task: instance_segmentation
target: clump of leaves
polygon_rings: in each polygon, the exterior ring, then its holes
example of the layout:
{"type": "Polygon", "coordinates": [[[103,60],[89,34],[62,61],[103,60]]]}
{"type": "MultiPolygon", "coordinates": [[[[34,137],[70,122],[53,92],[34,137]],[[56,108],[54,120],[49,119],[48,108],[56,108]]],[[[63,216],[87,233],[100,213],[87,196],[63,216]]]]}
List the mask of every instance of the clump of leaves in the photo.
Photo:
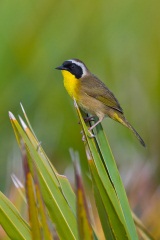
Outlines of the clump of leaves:
{"type": "MultiPolygon", "coordinates": [[[[75,194],[67,178],[59,174],[51,163],[34,133],[23,107],[22,108],[26,123],[20,118],[21,126],[12,113],[9,113],[10,120],[22,154],[22,159],[24,171],[25,183],[25,192],[28,209],[28,215],[29,221],[26,222],[11,202],[0,192],[0,223],[7,234],[12,239],[23,239],[27,240],[34,239],[50,239],[75,240],[82,239],[86,240],[101,239],[99,233],[96,229],[95,222],[90,213],[95,206],[91,204],[86,196],[83,185],[83,181],[80,172],[77,156],[73,151],[71,155],[75,168],[76,191],[75,194]],[[91,211],[88,210],[88,204],[90,204],[91,211]]],[[[121,178],[118,171],[114,158],[103,130],[100,123],[94,130],[95,138],[90,138],[86,124],[78,107],[75,102],[76,111],[80,120],[83,133],[83,139],[87,157],[83,160],[88,162],[90,172],[96,206],[103,231],[104,239],[118,240],[134,240],[138,239],[137,228],[142,239],[153,239],[139,220],[135,216],[133,217],[121,178]]]]}

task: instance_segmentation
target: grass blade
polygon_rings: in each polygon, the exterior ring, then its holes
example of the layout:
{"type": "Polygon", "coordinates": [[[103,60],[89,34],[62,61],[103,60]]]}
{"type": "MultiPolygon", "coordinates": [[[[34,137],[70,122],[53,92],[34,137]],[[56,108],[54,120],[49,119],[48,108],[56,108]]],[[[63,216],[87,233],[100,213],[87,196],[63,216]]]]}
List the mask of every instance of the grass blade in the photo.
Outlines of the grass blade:
{"type": "Polygon", "coordinates": [[[133,213],[132,213],[135,224],[140,234],[141,235],[142,235],[144,240],[155,240],[155,239],[152,235],[152,234],[148,232],[148,231],[139,218],[133,213]]]}
{"type": "Polygon", "coordinates": [[[63,175],[58,174],[58,173],[54,167],[50,162],[42,147],[37,138],[30,123],[26,113],[21,103],[21,107],[24,114],[26,120],[29,125],[29,129],[24,122],[20,116],[20,120],[23,128],[31,142],[37,150],[37,151],[41,158],[43,157],[44,161],[46,161],[48,164],[50,169],[53,173],[54,174],[53,176],[56,183],[58,187],[60,186],[62,192],[65,198],[72,210],[75,215],[76,213],[76,200],[75,195],[67,178],[63,175]]]}
{"type": "Polygon", "coordinates": [[[120,175],[116,164],[112,153],[108,142],[101,125],[100,123],[96,128],[97,132],[96,136],[96,140],[101,156],[102,154],[103,162],[108,171],[108,173],[115,188],[116,193],[119,199],[122,209],[126,222],[128,228],[133,239],[138,239],[133,220],[131,213],[130,207],[128,201],[126,194],[120,175]]]}
{"type": "Polygon", "coordinates": [[[89,240],[93,240],[93,233],[92,228],[90,222],[89,214],[87,204],[85,197],[84,191],[82,183],[82,180],[80,175],[80,171],[78,163],[78,161],[75,161],[74,164],[75,173],[76,187],[77,205],[77,218],[78,223],[79,235],[80,239],[89,240]]]}
{"type": "Polygon", "coordinates": [[[47,161],[44,160],[39,153],[37,153],[37,149],[32,143],[15,118],[11,113],[10,116],[11,122],[17,138],[20,143],[19,138],[21,137],[26,145],[27,147],[27,154],[29,154],[35,165],[37,170],[38,176],[39,181],[41,186],[43,198],[48,209],[50,216],[52,220],[56,225],[56,229],[59,236],[63,239],[78,239],[78,235],[76,219],[74,214],[69,206],[60,189],[60,186],[58,181],[53,172],[53,171],[47,161]]]}
{"type": "MultiPolygon", "coordinates": [[[[114,205],[112,200],[113,196],[111,199],[103,184],[96,169],[96,167],[93,161],[91,160],[90,159],[89,164],[94,182],[94,188],[96,189],[95,194],[100,198],[102,203],[103,203],[105,210],[107,220],[108,218],[109,225],[107,224],[105,225],[109,226],[110,224],[110,231],[106,233],[104,231],[107,240],[111,235],[112,237],[111,239],[121,240],[122,239],[127,240],[131,238],[129,237],[123,221],[121,221],[121,219],[118,214],[117,210],[114,205]]],[[[104,226],[104,221],[102,224],[103,228],[104,226]]]]}
{"type": "Polygon", "coordinates": [[[0,193],[0,224],[4,229],[8,236],[13,240],[32,240],[30,228],[26,221],[24,221],[15,207],[7,197],[1,192],[0,193]]]}
{"type": "Polygon", "coordinates": [[[29,219],[31,228],[32,238],[33,239],[41,240],[41,230],[38,218],[38,214],[37,201],[36,197],[35,192],[34,184],[31,172],[30,171],[26,150],[23,141],[21,141],[21,148],[23,165],[25,178],[26,194],[27,198],[28,206],[29,219]]]}
{"type": "MultiPolygon", "coordinates": [[[[98,145],[94,138],[90,138],[88,130],[85,124],[80,111],[77,105],[75,104],[77,111],[78,115],[80,119],[87,143],[93,159],[98,173],[102,183],[105,189],[109,196],[110,200],[111,200],[116,212],[119,217],[120,221],[122,222],[127,234],[128,238],[130,239],[137,240],[138,238],[133,220],[131,214],[129,206],[129,203],[126,207],[127,209],[125,213],[129,211],[129,216],[126,221],[126,219],[124,216],[124,214],[122,206],[117,194],[117,184],[115,187],[112,180],[111,179],[109,174],[111,170],[110,169],[109,170],[109,172],[104,163],[104,158],[103,160],[104,153],[100,151],[100,149],[96,146],[98,145]]],[[[111,158],[107,161],[113,161],[113,158],[108,154],[107,156],[106,154],[106,159],[111,158]]],[[[105,140],[105,143],[103,144],[103,148],[109,148],[108,144],[105,140]]],[[[115,173],[117,174],[116,178],[120,180],[120,176],[118,171],[115,173]]],[[[126,201],[128,204],[128,201],[125,194],[123,197],[126,201]]],[[[122,194],[124,194],[125,190],[122,184],[123,190],[122,194]]],[[[96,140],[98,138],[97,135],[98,137],[99,131],[96,136],[96,140]]],[[[105,149],[101,149],[102,151],[105,149]]]]}

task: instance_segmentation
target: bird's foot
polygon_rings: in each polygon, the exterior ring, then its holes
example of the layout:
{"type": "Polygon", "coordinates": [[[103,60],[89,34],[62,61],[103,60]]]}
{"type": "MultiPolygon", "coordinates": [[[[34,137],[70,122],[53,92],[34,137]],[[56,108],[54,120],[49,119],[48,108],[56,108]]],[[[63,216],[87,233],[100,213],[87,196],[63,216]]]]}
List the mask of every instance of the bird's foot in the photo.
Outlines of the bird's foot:
{"type": "MultiPolygon", "coordinates": [[[[94,138],[95,136],[89,128],[88,130],[88,134],[89,132],[88,137],[90,138],[94,138]]],[[[85,142],[86,142],[86,137],[83,130],[82,129],[80,133],[82,134],[82,141],[85,142]]]]}
{"type": "Polygon", "coordinates": [[[95,136],[90,129],[88,129],[89,135],[90,138],[94,138],[95,136]]]}
{"type": "Polygon", "coordinates": [[[94,121],[95,120],[93,116],[87,116],[89,117],[85,117],[84,120],[85,122],[94,121]]]}
{"type": "MultiPolygon", "coordinates": [[[[93,116],[91,116],[83,118],[85,123],[92,121],[94,121],[95,120],[93,116]]],[[[80,124],[80,121],[77,123],[80,124]]]]}

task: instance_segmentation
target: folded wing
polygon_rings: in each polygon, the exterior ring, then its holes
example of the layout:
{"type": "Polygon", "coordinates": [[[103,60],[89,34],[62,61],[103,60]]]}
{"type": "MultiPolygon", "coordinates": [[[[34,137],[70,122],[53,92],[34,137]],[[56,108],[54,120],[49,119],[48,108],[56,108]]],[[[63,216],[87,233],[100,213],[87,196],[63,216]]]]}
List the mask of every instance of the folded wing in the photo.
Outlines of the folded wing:
{"type": "Polygon", "coordinates": [[[80,81],[83,81],[83,84],[81,84],[81,90],[87,94],[89,96],[95,98],[99,101],[101,102],[108,107],[114,109],[123,114],[123,110],[120,105],[118,101],[115,97],[113,93],[107,88],[105,84],[98,79],[98,78],[93,75],[92,76],[92,77],[90,76],[83,79],[80,81]]]}

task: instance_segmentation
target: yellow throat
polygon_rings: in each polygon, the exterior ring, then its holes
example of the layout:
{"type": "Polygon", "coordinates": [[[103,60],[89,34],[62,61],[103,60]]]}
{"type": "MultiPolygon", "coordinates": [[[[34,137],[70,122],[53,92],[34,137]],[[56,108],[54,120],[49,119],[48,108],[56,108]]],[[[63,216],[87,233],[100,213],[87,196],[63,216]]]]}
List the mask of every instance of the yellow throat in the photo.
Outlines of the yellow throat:
{"type": "Polygon", "coordinates": [[[72,98],[75,98],[75,100],[78,100],[80,83],[79,79],[75,79],[77,78],[72,74],[69,72],[65,70],[62,70],[62,72],[64,79],[64,85],[67,91],[72,98]]]}

